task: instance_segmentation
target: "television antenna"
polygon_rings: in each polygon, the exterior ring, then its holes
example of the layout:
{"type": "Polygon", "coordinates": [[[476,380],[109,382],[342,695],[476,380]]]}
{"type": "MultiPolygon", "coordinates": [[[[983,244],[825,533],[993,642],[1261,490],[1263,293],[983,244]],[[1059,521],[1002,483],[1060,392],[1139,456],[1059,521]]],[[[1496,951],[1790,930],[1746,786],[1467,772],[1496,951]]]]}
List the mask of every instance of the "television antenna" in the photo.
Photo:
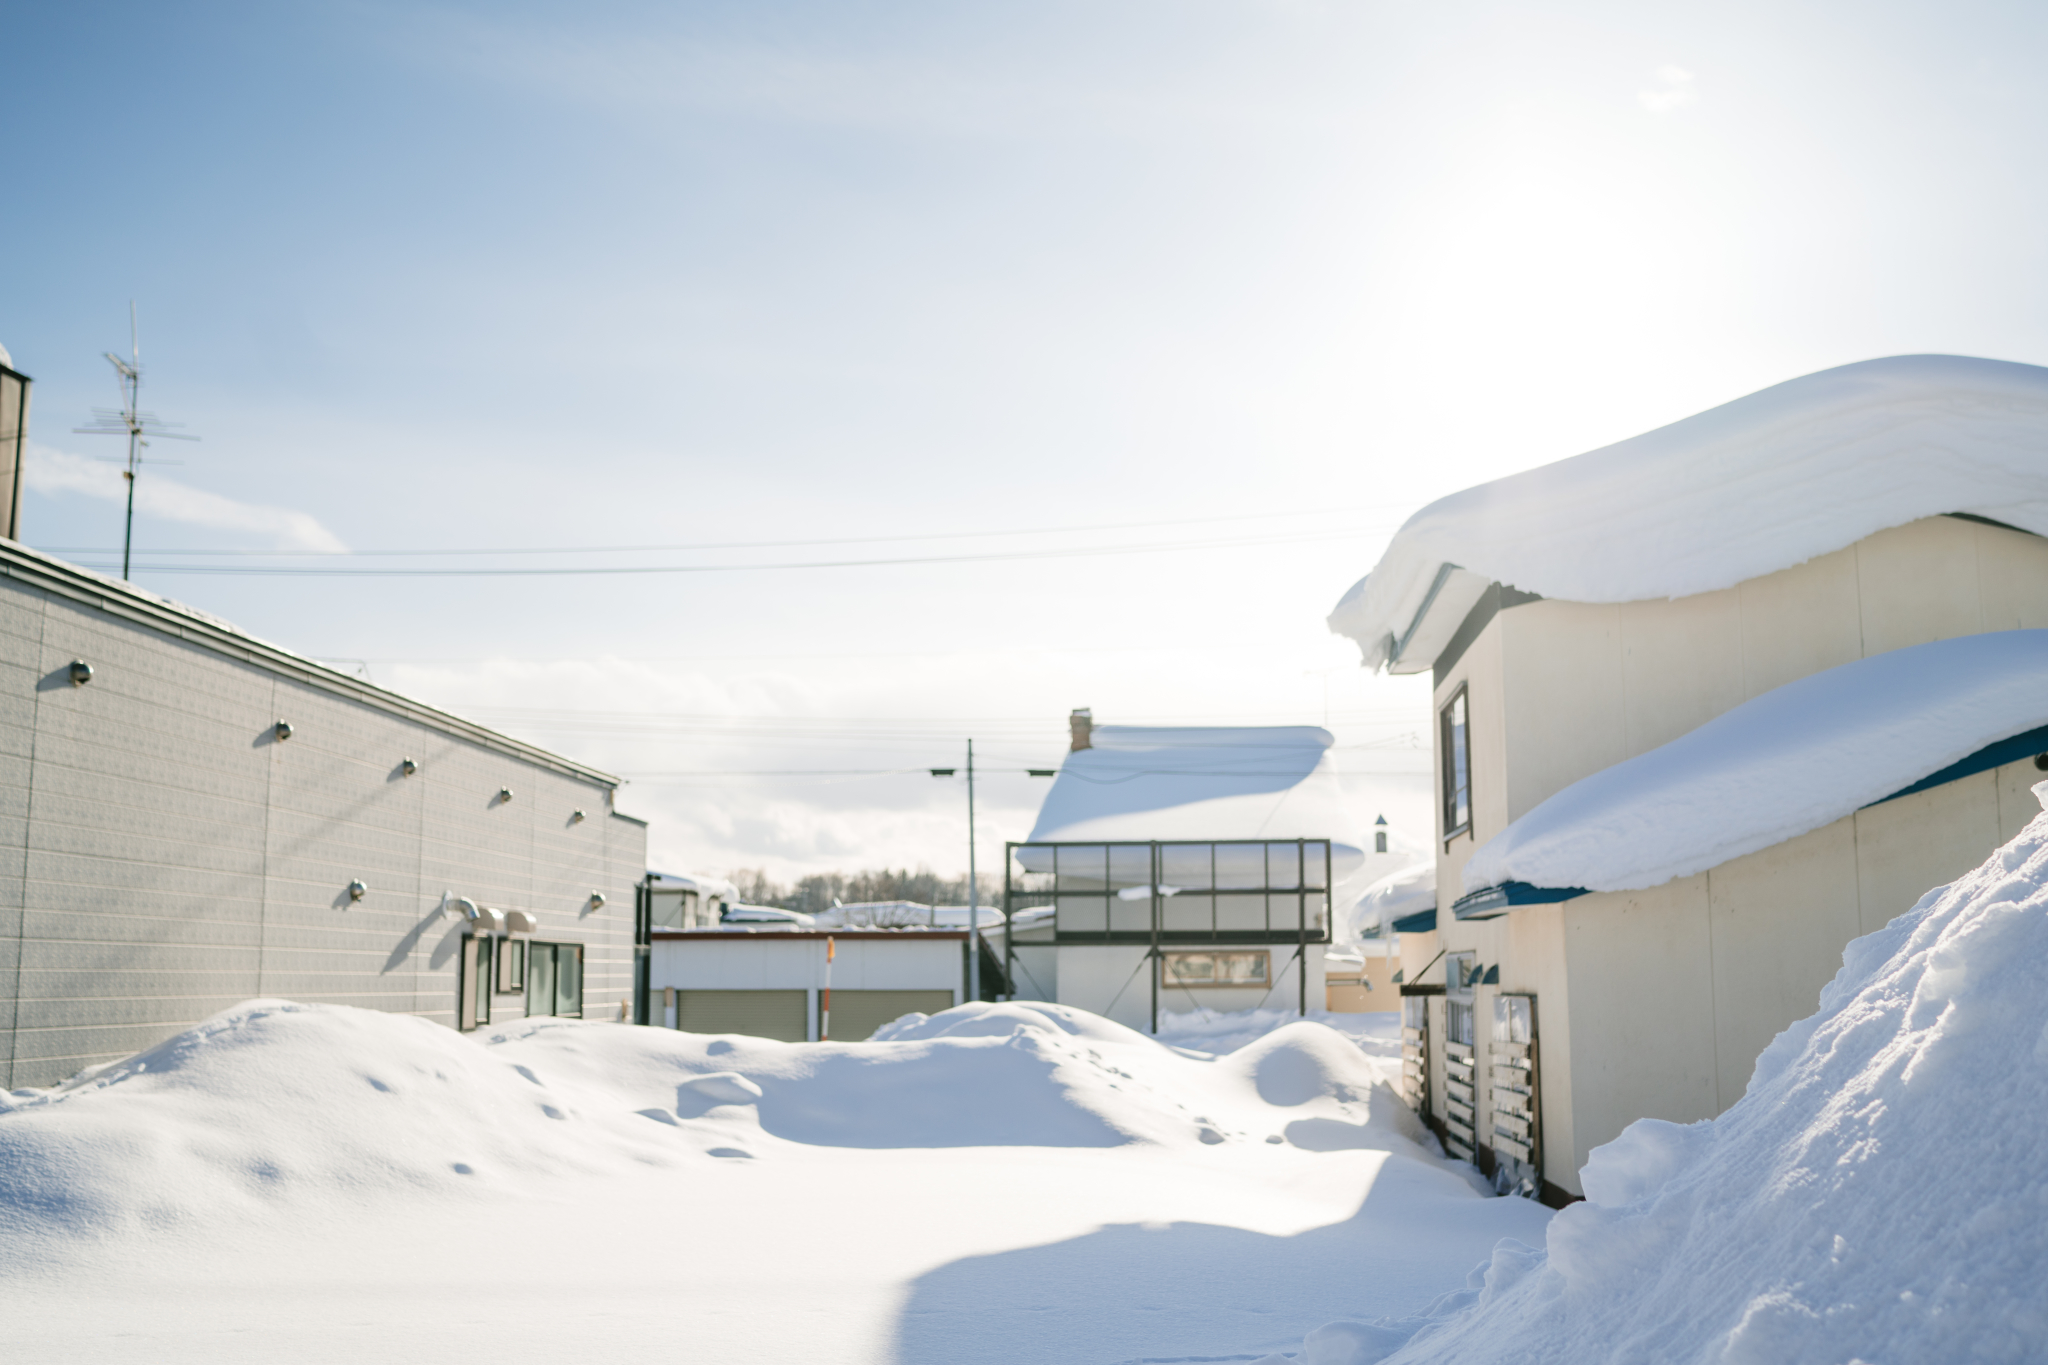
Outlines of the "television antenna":
{"type": "Polygon", "coordinates": [[[122,562],[122,579],[129,579],[136,482],[143,452],[153,438],[199,441],[199,436],[169,429],[183,424],[165,422],[138,408],[140,378],[139,339],[135,302],[131,299],[131,357],[126,361],[113,352],[102,353],[115,369],[123,401],[120,409],[93,408],[93,425],[72,429],[79,434],[125,435],[129,442],[127,466],[122,475],[127,481],[126,517],[122,562]]]}

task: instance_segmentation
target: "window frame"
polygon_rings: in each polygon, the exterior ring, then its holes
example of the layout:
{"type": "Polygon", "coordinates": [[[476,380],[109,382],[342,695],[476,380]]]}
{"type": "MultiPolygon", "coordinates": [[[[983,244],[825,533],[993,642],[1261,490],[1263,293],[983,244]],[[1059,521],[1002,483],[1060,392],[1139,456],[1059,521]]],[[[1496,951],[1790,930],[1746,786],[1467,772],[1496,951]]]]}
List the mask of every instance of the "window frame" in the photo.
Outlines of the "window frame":
{"type": "Polygon", "coordinates": [[[1159,973],[1161,989],[1271,989],[1273,984],[1272,952],[1270,948],[1241,947],[1233,946],[1219,948],[1173,949],[1160,951],[1159,973]],[[1195,980],[1175,975],[1172,965],[1178,961],[1198,957],[1216,958],[1227,957],[1259,958],[1263,968],[1262,980],[1195,980]]]}
{"type": "Polygon", "coordinates": [[[1468,683],[1461,681],[1438,710],[1438,748],[1440,759],[1439,816],[1443,832],[1441,837],[1445,845],[1473,831],[1474,823],[1472,756],[1472,719],[1468,683]],[[1459,711],[1463,730],[1462,789],[1456,784],[1454,757],[1452,713],[1459,711]],[[1464,820],[1455,824],[1457,797],[1461,789],[1464,803],[1464,820]]]}
{"type": "Polygon", "coordinates": [[[584,1018],[586,945],[580,943],[528,941],[526,948],[526,1016],[532,1018],[543,1017],[584,1018]],[[557,1007],[566,1001],[560,976],[565,957],[574,962],[575,969],[574,1014],[557,1007]]]}

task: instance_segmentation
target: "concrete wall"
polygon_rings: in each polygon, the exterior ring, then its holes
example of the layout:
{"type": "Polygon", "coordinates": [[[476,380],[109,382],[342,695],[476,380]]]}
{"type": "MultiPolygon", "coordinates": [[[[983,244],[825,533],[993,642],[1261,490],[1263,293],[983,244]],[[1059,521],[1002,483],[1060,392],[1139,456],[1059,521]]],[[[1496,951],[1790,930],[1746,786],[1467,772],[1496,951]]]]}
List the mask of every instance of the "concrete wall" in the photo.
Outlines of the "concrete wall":
{"type": "MultiPolygon", "coordinates": [[[[1148,949],[1143,945],[1061,945],[1053,950],[1057,957],[1057,1002],[1099,1014],[1142,1032],[1151,1031],[1152,983],[1145,964],[1148,949]]],[[[1259,1008],[1299,1011],[1301,999],[1300,974],[1292,945],[1220,945],[1221,949],[1258,948],[1270,952],[1274,980],[1269,987],[1189,987],[1161,982],[1158,1000],[1159,1012],[1186,1013],[1197,1010],[1231,1013],[1259,1008]]],[[[1327,991],[1322,945],[1313,943],[1306,946],[1307,996],[1311,1009],[1323,1009],[1327,991]]],[[[1177,948],[1193,948],[1199,945],[1172,945],[1177,948]]]]}
{"type": "Polygon", "coordinates": [[[1977,865],[2040,809],[2028,788],[2043,775],[2025,762],[1871,808],[1817,831],[1651,891],[1586,896],[1559,906],[1523,907],[1496,921],[1457,923],[1449,915],[1469,853],[1564,785],[1670,741],[1743,701],[1810,673],[1885,651],[1982,631],[2048,626],[2048,539],[1940,516],[1878,533],[1848,548],[1723,591],[1672,601],[1603,605],[1540,601],[1500,611],[1435,688],[1439,708],[1464,684],[1472,727],[1474,832],[1439,846],[1439,934],[1402,936],[1408,979],[1440,949],[1473,951],[1501,968],[1501,987],[1537,992],[1547,1178],[1570,1191],[1588,1153],[1640,1116],[1686,1122],[1719,1114],[1741,1096],[1760,1051],[1786,1026],[1812,1012],[1848,941],[1910,908],[1922,894],[1977,865]]]}
{"type": "Polygon", "coordinates": [[[585,1017],[617,1018],[632,989],[632,890],[644,867],[645,826],[610,813],[608,788],[192,642],[102,607],[10,577],[0,579],[0,854],[0,1042],[9,1086],[44,1084],[148,1046],[237,1002],[262,995],[387,1009],[454,1024],[461,923],[438,910],[444,891],[539,918],[538,940],[586,944],[585,1017]],[[76,658],[93,665],[91,682],[73,687],[67,667],[76,658]],[[368,884],[360,903],[347,899],[349,881],[368,884]],[[283,718],[294,733],[280,743],[272,727],[283,718]]]}

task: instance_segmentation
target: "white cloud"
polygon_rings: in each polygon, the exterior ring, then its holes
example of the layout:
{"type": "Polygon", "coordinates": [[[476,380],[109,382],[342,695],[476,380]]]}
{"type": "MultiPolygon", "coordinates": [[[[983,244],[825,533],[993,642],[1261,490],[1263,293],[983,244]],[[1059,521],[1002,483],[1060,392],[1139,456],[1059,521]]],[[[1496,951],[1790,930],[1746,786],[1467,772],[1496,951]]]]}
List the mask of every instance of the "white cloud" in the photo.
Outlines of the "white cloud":
{"type": "Polygon", "coordinates": [[[1638,97],[1644,108],[1653,113],[1663,114],[1697,100],[1694,74],[1674,65],[1664,65],[1654,73],[1655,84],[1653,88],[1638,90],[1638,97]]]}
{"type": "MultiPolygon", "coordinates": [[[[244,502],[180,484],[157,473],[147,472],[136,488],[137,512],[157,519],[256,536],[268,542],[269,548],[337,552],[348,548],[339,538],[308,513],[244,502]]],[[[30,443],[23,477],[28,488],[45,495],[75,494],[116,502],[126,501],[127,491],[118,465],[30,443]]]]}

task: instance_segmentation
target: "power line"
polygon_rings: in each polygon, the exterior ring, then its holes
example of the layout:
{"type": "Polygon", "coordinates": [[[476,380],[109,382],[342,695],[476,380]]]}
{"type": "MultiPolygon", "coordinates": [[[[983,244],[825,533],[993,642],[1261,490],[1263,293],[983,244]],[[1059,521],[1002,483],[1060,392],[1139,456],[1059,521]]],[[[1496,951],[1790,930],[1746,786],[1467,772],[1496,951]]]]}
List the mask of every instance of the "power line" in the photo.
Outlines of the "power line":
{"type": "MultiPolygon", "coordinates": [[[[376,568],[152,564],[136,566],[139,573],[253,576],[396,577],[506,577],[673,575],[712,573],[860,568],[911,565],[1035,560],[1260,547],[1357,538],[1365,532],[1348,531],[1252,537],[1234,539],[926,556],[900,556],[872,559],[788,561],[753,564],[573,566],[555,567],[425,568],[376,568]]],[[[85,564],[87,568],[110,569],[111,565],[85,564]]]]}
{"type": "MultiPolygon", "coordinates": [[[[489,556],[664,552],[801,547],[805,546],[900,543],[1150,528],[1348,514],[1378,509],[1349,507],[1134,522],[1090,523],[1060,526],[858,537],[808,537],[784,540],[566,547],[437,548],[322,551],[298,550],[223,550],[167,548],[135,551],[143,554],[224,557],[236,556],[270,558],[307,557],[327,558],[489,556]]],[[[52,547],[43,547],[47,553],[113,553],[108,547],[52,547]]],[[[1394,529],[1390,524],[1357,529],[1362,533],[1394,529]]]]}

